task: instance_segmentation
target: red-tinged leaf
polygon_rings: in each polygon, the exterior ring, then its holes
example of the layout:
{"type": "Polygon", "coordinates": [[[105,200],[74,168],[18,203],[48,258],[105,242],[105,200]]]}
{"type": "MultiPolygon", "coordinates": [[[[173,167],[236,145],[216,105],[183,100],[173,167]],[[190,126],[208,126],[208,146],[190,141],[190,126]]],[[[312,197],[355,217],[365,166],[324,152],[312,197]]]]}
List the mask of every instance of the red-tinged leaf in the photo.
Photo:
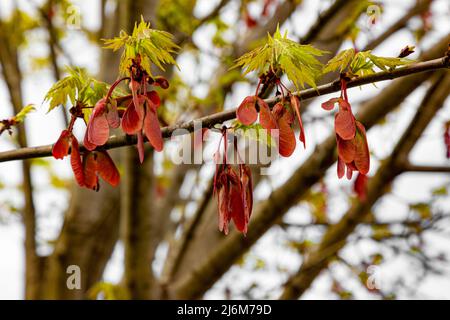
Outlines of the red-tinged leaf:
{"type": "Polygon", "coordinates": [[[147,112],[144,121],[144,125],[143,129],[146,136],[149,141],[156,151],[163,151],[163,140],[161,131],[158,119],[155,111],[151,108],[147,108],[147,112]]]}
{"type": "Polygon", "coordinates": [[[109,155],[106,151],[97,151],[97,170],[100,177],[112,186],[117,186],[120,181],[120,175],[113,161],[109,155]]]}
{"type": "Polygon", "coordinates": [[[142,164],[144,160],[144,154],[145,156],[144,147],[144,142],[143,135],[141,131],[138,131],[137,134],[137,146],[139,157],[140,163],[142,164]]]}
{"type": "Polygon", "coordinates": [[[370,155],[368,147],[367,140],[364,127],[361,123],[357,121],[356,124],[357,130],[354,142],[356,146],[355,161],[354,159],[355,166],[360,173],[364,175],[368,173],[370,169],[370,155]]]}
{"type": "Polygon", "coordinates": [[[290,98],[291,105],[294,110],[295,113],[299,124],[299,128],[300,132],[299,136],[299,140],[303,143],[305,149],[306,147],[306,142],[303,124],[302,122],[300,110],[300,101],[298,97],[293,95],[291,95],[290,98]]]}
{"type": "Polygon", "coordinates": [[[259,118],[261,126],[267,130],[271,130],[279,128],[278,127],[276,121],[272,114],[270,109],[266,102],[262,99],[258,97],[256,97],[257,104],[259,108],[259,118]]]}
{"type": "Polygon", "coordinates": [[[84,185],[88,188],[93,190],[98,191],[99,188],[97,172],[97,155],[95,151],[93,152],[89,152],[84,155],[83,160],[84,185]]]}
{"type": "Polygon", "coordinates": [[[354,183],[353,187],[354,191],[357,195],[360,200],[360,201],[364,201],[366,199],[367,193],[367,184],[368,178],[366,175],[359,173],[354,183]]]}
{"type": "Polygon", "coordinates": [[[345,174],[345,163],[338,155],[337,168],[337,174],[339,179],[341,179],[345,174]]]}
{"type": "Polygon", "coordinates": [[[342,139],[339,135],[336,135],[337,144],[338,152],[339,157],[346,163],[352,162],[355,159],[356,147],[354,143],[354,140],[346,140],[342,139]]]}
{"type": "Polygon", "coordinates": [[[76,181],[80,187],[84,187],[84,179],[83,166],[80,153],[79,151],[79,147],[77,139],[72,135],[71,144],[71,154],[70,159],[71,165],[75,178],[76,181]]]}
{"type": "Polygon", "coordinates": [[[239,121],[243,124],[246,125],[250,125],[254,123],[257,119],[257,113],[255,103],[256,105],[256,97],[254,96],[248,96],[243,100],[239,106],[236,111],[236,116],[239,121]]]}
{"type": "Polygon", "coordinates": [[[119,114],[117,108],[117,103],[114,101],[112,101],[109,105],[109,109],[106,115],[109,126],[113,128],[118,128],[120,125],[120,119],[119,114]]]}
{"type": "Polygon", "coordinates": [[[341,110],[335,114],[335,128],[336,134],[338,134],[342,139],[346,140],[350,140],[354,138],[355,136],[356,129],[355,128],[355,120],[353,115],[350,110],[346,109],[348,110],[341,110]]]}
{"type": "Polygon", "coordinates": [[[109,137],[109,126],[108,121],[105,114],[94,115],[94,112],[89,121],[87,129],[88,141],[92,144],[99,146],[104,145],[107,141],[109,137]]]}
{"type": "Polygon", "coordinates": [[[62,159],[66,156],[67,156],[69,152],[70,142],[70,138],[73,134],[67,130],[63,130],[60,135],[60,136],[57,141],[53,146],[52,150],[52,154],[55,159],[62,159]]]}
{"type": "Polygon", "coordinates": [[[335,103],[339,102],[342,99],[340,98],[332,98],[327,101],[322,103],[321,107],[325,110],[329,111],[333,109],[334,109],[335,103]]]}
{"type": "Polygon", "coordinates": [[[142,129],[142,122],[135,108],[133,103],[130,103],[125,112],[122,119],[122,127],[123,131],[127,134],[134,134],[138,131],[142,129]]]}
{"type": "Polygon", "coordinates": [[[150,91],[148,92],[147,93],[147,101],[149,101],[151,102],[150,106],[156,110],[159,106],[160,106],[161,102],[160,98],[157,92],[155,91],[150,91]]]}
{"type": "Polygon", "coordinates": [[[291,156],[294,151],[296,147],[296,141],[294,132],[290,125],[286,122],[284,118],[283,117],[278,120],[279,134],[279,142],[278,140],[279,147],[279,151],[280,155],[284,157],[288,157],[291,156]]]}
{"type": "Polygon", "coordinates": [[[253,202],[253,190],[251,170],[247,165],[243,164],[241,164],[240,166],[239,164],[240,175],[240,179],[242,191],[243,201],[246,220],[249,221],[250,215],[251,217],[253,202]]]}

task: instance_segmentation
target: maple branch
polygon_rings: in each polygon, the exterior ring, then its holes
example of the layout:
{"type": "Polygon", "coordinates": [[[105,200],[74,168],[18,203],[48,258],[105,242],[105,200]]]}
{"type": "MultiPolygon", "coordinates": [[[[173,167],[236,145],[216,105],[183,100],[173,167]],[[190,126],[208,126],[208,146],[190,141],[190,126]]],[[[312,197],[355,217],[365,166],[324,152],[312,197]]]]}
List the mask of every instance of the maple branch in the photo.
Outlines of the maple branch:
{"type": "Polygon", "coordinates": [[[376,38],[366,45],[361,51],[366,51],[374,49],[395,33],[405,27],[410,19],[419,14],[423,12],[429,8],[431,1],[429,0],[418,0],[415,5],[393,24],[389,27],[381,34],[376,38]]]}
{"type": "Polygon", "coordinates": [[[322,270],[326,268],[330,258],[334,256],[345,246],[347,237],[354,231],[356,227],[370,212],[371,208],[379,198],[383,196],[387,191],[386,186],[390,184],[398,175],[402,173],[402,167],[410,152],[436,113],[443,105],[449,93],[450,83],[450,75],[442,73],[440,77],[436,80],[423,99],[421,104],[414,117],[398,142],[390,156],[383,161],[375,176],[371,177],[368,182],[366,200],[355,203],[347,212],[339,222],[329,228],[322,238],[321,243],[306,256],[303,263],[297,273],[292,276],[286,283],[280,299],[296,299],[309,287],[322,270]]]}
{"type": "MultiPolygon", "coordinates": [[[[449,67],[449,59],[447,56],[429,61],[420,62],[396,69],[392,71],[383,71],[370,75],[351,79],[347,84],[348,88],[359,86],[382,81],[395,79],[401,77],[418,73],[428,71],[449,67]]],[[[194,125],[200,122],[203,128],[211,128],[226,121],[234,119],[236,114],[236,109],[232,109],[226,111],[220,112],[176,125],[165,127],[161,129],[164,138],[169,138],[174,134],[179,135],[194,131],[194,125]],[[185,130],[183,133],[176,131],[185,130]]],[[[51,156],[52,145],[45,145],[47,146],[32,147],[2,152],[0,154],[0,162],[51,156]]],[[[316,89],[312,88],[292,93],[303,100],[331,93],[340,91],[340,80],[336,79],[335,81],[319,86],[316,89]]],[[[137,140],[135,136],[127,136],[113,137],[104,145],[98,148],[100,150],[106,150],[136,144],[137,140]]],[[[281,99],[281,95],[276,97],[264,100],[271,106],[272,106],[281,99]]],[[[80,150],[85,152],[85,148],[81,145],[80,150]]]]}

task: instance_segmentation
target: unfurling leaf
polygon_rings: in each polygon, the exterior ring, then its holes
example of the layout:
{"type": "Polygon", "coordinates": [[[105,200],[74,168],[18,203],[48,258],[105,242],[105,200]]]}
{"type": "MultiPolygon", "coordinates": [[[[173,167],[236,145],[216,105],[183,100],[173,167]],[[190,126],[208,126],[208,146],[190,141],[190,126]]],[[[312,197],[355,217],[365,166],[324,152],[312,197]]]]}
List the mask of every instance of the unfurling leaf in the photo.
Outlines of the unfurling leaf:
{"type": "Polygon", "coordinates": [[[278,27],[273,37],[269,35],[266,44],[247,53],[237,59],[235,65],[231,68],[242,67],[245,75],[255,70],[260,75],[264,74],[269,71],[279,70],[287,75],[288,79],[298,88],[303,87],[307,84],[312,87],[316,87],[316,81],[322,70],[322,64],[316,58],[316,56],[322,56],[325,52],[308,45],[301,45],[297,42],[287,38],[287,34],[281,35],[278,27]]]}

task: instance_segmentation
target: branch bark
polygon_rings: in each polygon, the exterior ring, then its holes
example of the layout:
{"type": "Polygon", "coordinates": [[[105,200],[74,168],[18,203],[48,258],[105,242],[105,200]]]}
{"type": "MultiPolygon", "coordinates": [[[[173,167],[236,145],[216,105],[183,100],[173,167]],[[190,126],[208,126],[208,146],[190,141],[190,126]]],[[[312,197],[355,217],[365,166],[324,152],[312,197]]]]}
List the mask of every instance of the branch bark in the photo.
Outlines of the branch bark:
{"type": "Polygon", "coordinates": [[[321,271],[327,267],[330,258],[336,255],[345,245],[347,237],[353,232],[356,227],[369,213],[371,208],[379,198],[383,196],[387,190],[387,186],[401,173],[408,156],[417,141],[429,123],[437,112],[442,106],[450,92],[450,75],[445,73],[441,73],[440,77],[436,80],[425,96],[415,116],[395,147],[391,155],[383,161],[381,166],[378,170],[374,177],[369,179],[366,201],[358,202],[352,206],[339,222],[328,229],[317,248],[309,253],[305,258],[301,267],[297,273],[291,277],[285,285],[280,299],[295,299],[304,293],[321,271]]]}

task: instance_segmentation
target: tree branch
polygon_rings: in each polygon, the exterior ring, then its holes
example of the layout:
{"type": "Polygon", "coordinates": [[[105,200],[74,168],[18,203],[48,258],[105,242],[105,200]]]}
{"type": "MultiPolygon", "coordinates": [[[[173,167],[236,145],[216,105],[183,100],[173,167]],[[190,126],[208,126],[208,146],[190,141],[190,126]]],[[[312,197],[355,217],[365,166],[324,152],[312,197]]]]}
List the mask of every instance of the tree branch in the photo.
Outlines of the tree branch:
{"type": "MultiPolygon", "coordinates": [[[[22,217],[25,228],[25,295],[26,299],[32,299],[38,297],[40,288],[40,272],[41,265],[36,250],[36,217],[33,193],[33,187],[31,173],[31,163],[28,161],[22,161],[22,172],[24,200],[24,205],[22,217]]],[[[0,47],[0,63],[2,67],[2,74],[8,88],[11,102],[13,109],[16,114],[22,109],[23,105],[21,85],[22,79],[22,74],[18,60],[18,50],[17,46],[13,44],[0,18],[0,39],[2,44],[0,47]]],[[[21,148],[27,147],[27,138],[24,124],[17,126],[18,134],[18,143],[21,148]]]]}
{"type": "MultiPolygon", "coordinates": [[[[350,79],[346,87],[350,88],[363,85],[397,78],[422,72],[440,69],[449,67],[449,60],[448,56],[428,61],[420,62],[396,69],[392,71],[384,71],[362,77],[350,79]]],[[[177,125],[170,126],[162,128],[162,133],[164,138],[169,138],[173,134],[181,134],[174,131],[181,130],[186,130],[183,134],[194,131],[194,123],[201,122],[203,128],[211,128],[215,125],[235,118],[236,109],[232,109],[196,119],[177,125]]],[[[33,158],[51,156],[52,145],[24,148],[16,150],[0,152],[0,162],[33,158]]],[[[340,91],[340,80],[338,79],[330,83],[319,86],[315,89],[312,88],[292,93],[301,99],[304,100],[323,95],[340,91]]],[[[136,144],[137,140],[136,136],[122,136],[112,138],[104,145],[98,149],[105,150],[136,144]]],[[[265,100],[271,107],[280,100],[280,96],[265,100]]],[[[84,151],[84,147],[81,145],[79,150],[84,151]]]]}

